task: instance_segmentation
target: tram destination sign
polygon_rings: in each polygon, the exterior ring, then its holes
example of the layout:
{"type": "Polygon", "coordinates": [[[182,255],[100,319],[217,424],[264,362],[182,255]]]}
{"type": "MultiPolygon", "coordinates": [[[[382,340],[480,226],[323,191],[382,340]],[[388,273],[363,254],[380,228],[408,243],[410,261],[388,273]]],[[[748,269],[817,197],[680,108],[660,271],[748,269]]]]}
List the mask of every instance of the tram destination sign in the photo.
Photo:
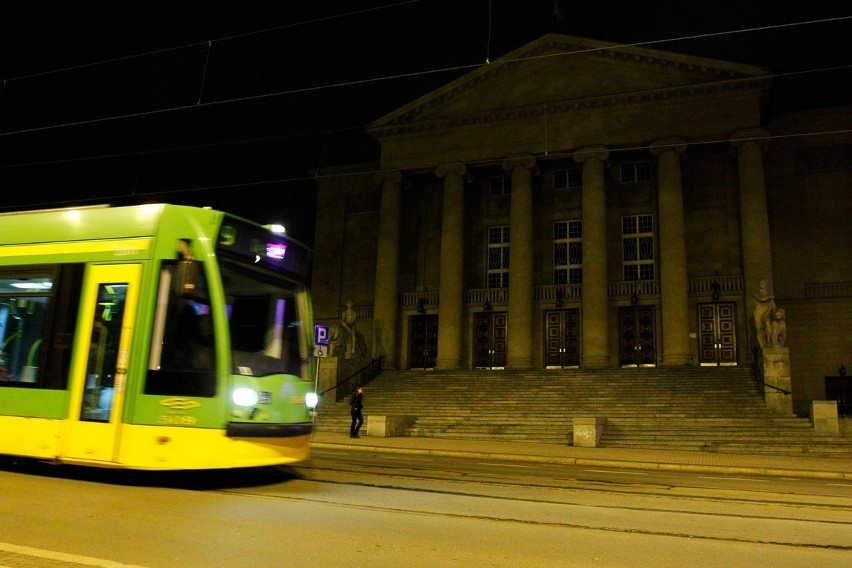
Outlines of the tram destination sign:
{"type": "Polygon", "coordinates": [[[218,254],[234,258],[238,258],[280,273],[287,273],[301,280],[307,279],[310,268],[310,249],[298,241],[239,219],[226,215],[221,226],[216,248],[218,254]]]}

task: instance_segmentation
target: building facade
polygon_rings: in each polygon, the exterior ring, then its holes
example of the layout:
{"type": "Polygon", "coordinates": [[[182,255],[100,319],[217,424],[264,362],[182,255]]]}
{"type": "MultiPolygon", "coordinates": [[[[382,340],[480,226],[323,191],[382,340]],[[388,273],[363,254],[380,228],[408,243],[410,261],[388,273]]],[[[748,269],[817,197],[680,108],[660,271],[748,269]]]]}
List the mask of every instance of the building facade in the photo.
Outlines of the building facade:
{"type": "Polygon", "coordinates": [[[772,73],[761,68],[635,47],[617,47],[587,39],[549,34],[440,88],[375,121],[367,130],[381,144],[381,162],[319,171],[313,288],[316,322],[331,325],[334,346],[325,367],[331,383],[382,355],[386,367],[401,369],[560,369],[752,364],[763,320],[755,320],[755,298],[768,291],[786,315],[795,411],[806,416],[811,401],[825,398],[824,377],[852,364],[852,251],[852,109],[844,107],[768,116],[765,103],[772,92],[772,73]]]}

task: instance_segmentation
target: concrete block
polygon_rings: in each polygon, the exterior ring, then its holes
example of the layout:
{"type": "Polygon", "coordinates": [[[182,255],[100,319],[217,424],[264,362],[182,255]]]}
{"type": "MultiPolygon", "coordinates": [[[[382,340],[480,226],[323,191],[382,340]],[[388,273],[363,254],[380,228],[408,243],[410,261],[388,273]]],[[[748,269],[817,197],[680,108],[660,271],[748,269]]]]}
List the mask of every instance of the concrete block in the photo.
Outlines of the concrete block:
{"type": "Polygon", "coordinates": [[[412,421],[412,417],[408,416],[369,415],[365,417],[365,424],[367,436],[374,437],[395,437],[404,435],[405,430],[412,421]]]}
{"type": "Polygon", "coordinates": [[[815,433],[820,434],[840,434],[840,427],[836,401],[816,401],[812,401],[811,418],[815,433]]]}
{"type": "Polygon", "coordinates": [[[601,439],[606,419],[602,417],[573,417],[573,445],[580,447],[598,447],[601,439]]]}

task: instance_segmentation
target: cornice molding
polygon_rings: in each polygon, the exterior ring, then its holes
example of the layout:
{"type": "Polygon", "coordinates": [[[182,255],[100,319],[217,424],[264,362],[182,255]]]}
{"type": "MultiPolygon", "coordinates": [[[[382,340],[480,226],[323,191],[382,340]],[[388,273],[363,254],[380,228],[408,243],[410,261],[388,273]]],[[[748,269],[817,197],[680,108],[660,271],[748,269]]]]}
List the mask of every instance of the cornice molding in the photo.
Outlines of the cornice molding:
{"type": "Polygon", "coordinates": [[[477,125],[543,117],[576,112],[586,112],[651,103],[675,101],[709,95],[753,91],[759,90],[771,80],[769,76],[738,79],[734,81],[678,86],[631,93],[610,95],[569,101],[544,102],[526,106],[501,109],[463,116],[451,116],[418,120],[413,116],[418,113],[414,110],[398,117],[391,123],[369,127],[367,131],[377,138],[398,135],[423,133],[477,125]]]}
{"type": "Polygon", "coordinates": [[[377,138],[405,134],[427,133],[431,131],[494,123],[573,112],[615,108],[630,105],[682,99],[700,96],[762,89],[771,79],[771,73],[765,69],[739,64],[670,52],[664,52],[642,47],[609,44],[599,41],[554,34],[550,34],[495,61],[486,64],[440,89],[404,107],[367,127],[367,131],[377,138]],[[697,82],[691,84],[634,92],[563,101],[542,101],[522,106],[487,110],[459,116],[427,116],[430,112],[440,114],[440,109],[483,83],[495,81],[519,67],[546,58],[572,56],[654,67],[654,71],[691,73],[697,82]]]}

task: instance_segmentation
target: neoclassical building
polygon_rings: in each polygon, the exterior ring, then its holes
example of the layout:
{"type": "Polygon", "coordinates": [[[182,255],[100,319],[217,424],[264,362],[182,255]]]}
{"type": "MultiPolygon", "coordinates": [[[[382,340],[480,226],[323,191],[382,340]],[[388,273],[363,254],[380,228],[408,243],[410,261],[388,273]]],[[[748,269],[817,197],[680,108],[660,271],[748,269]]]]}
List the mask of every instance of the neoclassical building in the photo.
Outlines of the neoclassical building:
{"type": "Polygon", "coordinates": [[[848,106],[769,117],[766,103],[773,89],[771,70],[637,47],[617,47],[588,39],[548,34],[374,121],[367,130],[381,146],[380,162],[317,171],[318,194],[313,291],[316,322],[332,325],[337,348],[324,366],[340,377],[380,355],[386,367],[401,369],[552,369],[570,374],[571,369],[700,365],[751,365],[759,331],[753,315],[761,280],[786,314],[795,410],[806,415],[811,401],[825,398],[824,377],[852,364],[852,116],[848,106]],[[338,325],[349,302],[348,325],[338,325]]]}

